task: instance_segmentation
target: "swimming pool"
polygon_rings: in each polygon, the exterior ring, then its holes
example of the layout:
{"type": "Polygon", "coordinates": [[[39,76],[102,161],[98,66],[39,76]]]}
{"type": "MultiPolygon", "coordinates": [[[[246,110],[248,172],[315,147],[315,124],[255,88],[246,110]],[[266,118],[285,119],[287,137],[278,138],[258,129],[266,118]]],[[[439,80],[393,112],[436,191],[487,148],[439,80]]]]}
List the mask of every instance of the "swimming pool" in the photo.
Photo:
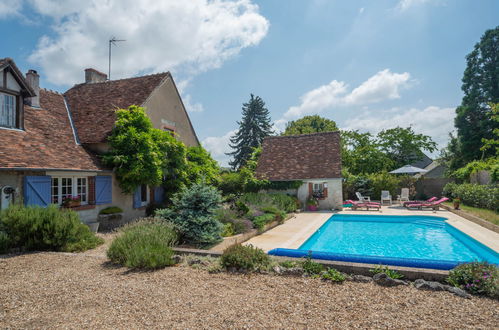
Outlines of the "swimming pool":
{"type": "Polygon", "coordinates": [[[445,222],[446,218],[431,216],[399,216],[377,215],[351,215],[335,214],[328,220],[308,239],[297,249],[273,249],[268,254],[302,257],[310,254],[312,258],[343,261],[439,269],[452,269],[459,263],[475,261],[486,261],[492,263],[499,264],[499,254],[445,222]]]}

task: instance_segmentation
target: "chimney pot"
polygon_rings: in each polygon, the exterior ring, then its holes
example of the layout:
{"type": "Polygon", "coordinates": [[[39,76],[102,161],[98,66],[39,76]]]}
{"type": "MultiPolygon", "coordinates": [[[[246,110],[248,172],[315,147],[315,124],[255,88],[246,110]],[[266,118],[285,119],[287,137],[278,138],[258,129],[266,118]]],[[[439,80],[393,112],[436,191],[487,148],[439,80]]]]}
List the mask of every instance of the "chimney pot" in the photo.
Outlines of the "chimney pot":
{"type": "Polygon", "coordinates": [[[86,69],[85,70],[85,83],[94,83],[103,82],[107,80],[107,76],[106,74],[92,68],[88,68],[86,69]]]}
{"type": "Polygon", "coordinates": [[[40,107],[39,98],[39,93],[40,89],[39,84],[39,76],[36,70],[30,69],[26,74],[26,81],[33,91],[34,91],[35,95],[34,97],[27,98],[27,103],[33,107],[40,107]]]}

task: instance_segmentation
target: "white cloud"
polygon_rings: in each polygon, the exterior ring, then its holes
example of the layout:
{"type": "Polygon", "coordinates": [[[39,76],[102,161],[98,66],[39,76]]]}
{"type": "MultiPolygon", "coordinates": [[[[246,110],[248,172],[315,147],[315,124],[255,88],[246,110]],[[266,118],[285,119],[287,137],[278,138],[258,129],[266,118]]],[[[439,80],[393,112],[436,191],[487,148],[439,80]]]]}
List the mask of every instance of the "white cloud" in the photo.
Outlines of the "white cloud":
{"type": "Polygon", "coordinates": [[[224,135],[219,137],[209,137],[205,138],[202,142],[203,147],[211,153],[212,157],[218,161],[222,166],[228,166],[228,162],[230,157],[225,154],[231,151],[229,144],[230,142],[230,138],[235,134],[237,130],[233,130],[228,132],[224,135]]]}
{"type": "Polygon", "coordinates": [[[388,69],[386,69],[377,73],[352,91],[350,94],[345,97],[345,103],[354,105],[374,103],[389,99],[395,99],[400,98],[399,91],[400,89],[408,86],[410,74],[406,72],[401,74],[393,73],[388,69]]]}
{"type": "Polygon", "coordinates": [[[359,10],[359,14],[362,14],[364,12],[365,8],[363,7],[362,6],[359,10]]]}
{"type": "Polygon", "coordinates": [[[204,108],[202,104],[198,102],[192,102],[192,98],[190,94],[185,94],[187,95],[182,96],[182,100],[187,111],[191,113],[196,112],[203,112],[204,110],[204,108]]]}
{"type": "Polygon", "coordinates": [[[331,108],[343,106],[360,106],[379,102],[387,100],[400,98],[400,90],[409,86],[410,73],[392,73],[388,68],[377,73],[361,84],[350,92],[347,83],[334,80],[328,84],[321,86],[304,94],[300,99],[300,104],[289,108],[282,118],[276,121],[276,127],[282,126],[286,121],[298,118],[304,115],[315,114],[331,108]]]}
{"type": "Polygon", "coordinates": [[[435,106],[430,106],[423,109],[418,109],[414,108],[406,110],[395,109],[383,112],[379,111],[374,114],[365,113],[350,119],[345,122],[344,129],[365,131],[370,132],[375,134],[384,129],[394,128],[398,126],[403,127],[411,126],[415,132],[424,134],[430,136],[440,147],[444,147],[448,140],[448,133],[454,130],[454,126],[455,108],[442,108],[435,106]]]}
{"type": "Polygon", "coordinates": [[[2,18],[6,18],[10,16],[18,16],[23,5],[22,1],[18,0],[4,0],[0,1],[0,19],[2,18]]]}
{"type": "Polygon", "coordinates": [[[166,0],[162,1],[150,0],[110,0],[106,1],[94,0],[85,1],[73,0],[69,1],[55,0],[30,0],[33,9],[40,14],[53,18],[53,29],[55,33],[54,37],[45,36],[40,39],[36,49],[30,56],[30,61],[41,66],[48,81],[60,85],[68,85],[82,81],[84,68],[91,67],[107,72],[108,58],[108,39],[113,36],[127,40],[113,48],[112,63],[112,77],[117,78],[168,70],[179,71],[187,76],[219,67],[227,60],[238,54],[243,48],[256,45],[266,36],[269,26],[268,20],[259,13],[259,8],[249,0],[219,1],[197,0],[184,1],[166,0]]]}

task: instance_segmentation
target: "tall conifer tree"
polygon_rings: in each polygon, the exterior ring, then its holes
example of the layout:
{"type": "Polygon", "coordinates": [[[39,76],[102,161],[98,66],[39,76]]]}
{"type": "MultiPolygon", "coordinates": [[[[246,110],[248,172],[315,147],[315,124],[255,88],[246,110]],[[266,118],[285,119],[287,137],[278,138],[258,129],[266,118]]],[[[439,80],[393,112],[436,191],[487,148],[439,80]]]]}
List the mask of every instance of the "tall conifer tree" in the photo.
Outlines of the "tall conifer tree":
{"type": "Polygon", "coordinates": [[[462,163],[461,166],[470,161],[494,155],[494,150],[480,150],[483,143],[481,139],[489,139],[493,138],[493,130],[499,128],[498,123],[490,119],[490,115],[492,110],[488,103],[499,103],[499,27],[495,27],[497,28],[486,31],[479,43],[476,44],[473,51],[467,55],[467,66],[462,81],[463,83],[462,88],[464,95],[461,105],[456,110],[455,125],[457,129],[457,144],[462,163]]]}
{"type": "Polygon", "coordinates": [[[242,111],[242,120],[238,123],[239,129],[230,140],[230,147],[234,150],[226,154],[234,157],[228,164],[234,169],[238,169],[246,164],[252,153],[254,148],[259,147],[265,137],[273,134],[270,116],[269,112],[265,105],[264,101],[258,96],[251,94],[249,102],[243,104],[242,111]]]}

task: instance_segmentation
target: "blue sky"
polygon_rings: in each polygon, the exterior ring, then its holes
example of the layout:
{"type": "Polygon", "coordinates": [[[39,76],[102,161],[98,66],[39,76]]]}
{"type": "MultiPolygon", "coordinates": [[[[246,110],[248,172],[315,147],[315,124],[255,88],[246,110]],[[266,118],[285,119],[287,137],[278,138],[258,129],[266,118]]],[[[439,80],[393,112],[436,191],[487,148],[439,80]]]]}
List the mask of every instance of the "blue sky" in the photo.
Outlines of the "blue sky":
{"type": "Polygon", "coordinates": [[[262,96],[278,129],[282,129],[286,122],[310,114],[318,114],[336,121],[339,127],[374,132],[396,126],[411,126],[418,132],[430,135],[443,147],[446,143],[448,134],[453,128],[454,109],[461,101],[461,80],[465,65],[465,57],[484,32],[498,25],[499,2],[494,0],[468,1],[463,0],[339,1],[326,0],[296,1],[267,0],[259,1],[242,0],[209,2],[204,0],[180,1],[124,0],[95,1],[59,0],[0,0],[0,28],[4,33],[0,57],[12,57],[23,71],[32,68],[39,70],[42,87],[62,91],[83,80],[83,69],[89,66],[107,72],[107,39],[112,36],[128,40],[113,49],[113,79],[169,70],[173,73],[200,140],[224,166],[227,162],[228,138],[236,127],[241,115],[241,104],[249,99],[250,93],[262,96]]]}

